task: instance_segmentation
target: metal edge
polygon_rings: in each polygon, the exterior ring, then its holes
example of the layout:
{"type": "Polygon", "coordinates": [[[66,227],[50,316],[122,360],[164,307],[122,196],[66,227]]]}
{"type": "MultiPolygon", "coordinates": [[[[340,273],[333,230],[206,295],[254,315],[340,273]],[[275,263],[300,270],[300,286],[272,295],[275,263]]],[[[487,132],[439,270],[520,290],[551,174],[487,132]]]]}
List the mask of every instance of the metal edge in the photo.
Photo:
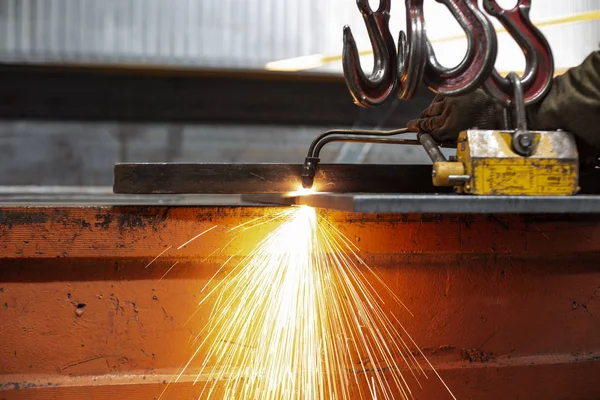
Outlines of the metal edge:
{"type": "Polygon", "coordinates": [[[587,195],[551,197],[529,196],[475,196],[453,195],[403,195],[383,194],[379,195],[367,194],[345,194],[322,193],[313,195],[299,195],[296,201],[300,204],[323,209],[362,213],[395,213],[418,214],[426,213],[443,214],[593,214],[600,213],[600,196],[591,196],[587,195]]]}

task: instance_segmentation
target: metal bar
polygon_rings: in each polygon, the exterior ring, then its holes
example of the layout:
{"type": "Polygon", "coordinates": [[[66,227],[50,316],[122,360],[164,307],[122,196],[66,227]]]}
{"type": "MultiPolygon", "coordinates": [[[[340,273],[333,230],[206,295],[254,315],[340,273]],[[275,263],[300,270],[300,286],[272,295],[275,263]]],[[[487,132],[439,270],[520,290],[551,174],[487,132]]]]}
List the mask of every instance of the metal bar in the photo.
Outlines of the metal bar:
{"type": "MultiPolygon", "coordinates": [[[[115,165],[113,192],[117,194],[279,194],[297,191],[301,186],[301,164],[214,164],[192,163],[124,163],[115,165]]],[[[319,192],[348,193],[449,193],[451,188],[434,187],[431,180],[431,165],[385,165],[363,164],[320,164],[315,177],[315,189],[319,192]]],[[[600,170],[595,170],[580,177],[581,194],[600,194],[600,170]]]]}
{"type": "Polygon", "coordinates": [[[134,206],[138,205],[151,206],[255,206],[264,205],[242,199],[240,195],[222,194],[170,194],[164,195],[140,194],[114,194],[110,186],[0,186],[0,208],[15,206],[80,206],[86,207],[95,206],[134,206]]]}
{"type": "MultiPolygon", "coordinates": [[[[132,163],[130,164],[115,164],[113,193],[126,194],[179,194],[183,193],[194,194],[256,194],[271,193],[278,194],[296,191],[301,187],[301,164],[212,164],[192,163],[188,164],[170,163],[132,163]]],[[[430,165],[398,165],[320,164],[315,177],[315,189],[321,192],[416,193],[434,193],[444,189],[432,186],[430,165]]]]}
{"type": "Polygon", "coordinates": [[[104,197],[64,196],[29,196],[0,197],[0,209],[8,207],[32,207],[36,206],[47,207],[120,207],[143,206],[178,206],[201,207],[263,207],[269,203],[260,203],[242,199],[241,196],[225,195],[138,195],[116,195],[104,197]]]}
{"type": "MultiPolygon", "coordinates": [[[[530,196],[479,196],[445,195],[351,194],[319,193],[315,194],[294,196],[294,204],[326,209],[362,213],[418,213],[463,214],[579,214],[595,214],[600,213],[600,196],[581,195],[577,196],[544,197],[530,196]]],[[[293,199],[287,198],[288,203],[293,199]]],[[[254,201],[261,200],[255,197],[254,201]]]]}
{"type": "Polygon", "coordinates": [[[244,195],[218,194],[184,194],[152,195],[118,194],[106,193],[102,190],[89,190],[78,193],[52,187],[50,191],[5,191],[0,188],[0,210],[11,206],[80,206],[85,207],[118,206],[191,206],[226,207],[252,207],[270,205],[288,206],[299,205],[306,205],[318,208],[361,213],[425,213],[448,214],[527,213],[568,214],[600,214],[600,196],[540,197],[519,197],[513,196],[491,197],[482,197],[438,194],[406,195],[391,194],[385,195],[319,193],[313,195],[281,194],[248,194],[244,195]]]}

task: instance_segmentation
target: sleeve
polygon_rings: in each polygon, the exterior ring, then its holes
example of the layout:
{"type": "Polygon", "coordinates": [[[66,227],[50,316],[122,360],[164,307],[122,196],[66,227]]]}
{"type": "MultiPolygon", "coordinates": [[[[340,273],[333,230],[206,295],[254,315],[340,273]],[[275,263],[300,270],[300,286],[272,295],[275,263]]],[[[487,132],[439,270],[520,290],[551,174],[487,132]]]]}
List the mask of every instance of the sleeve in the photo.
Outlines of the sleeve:
{"type": "Polygon", "coordinates": [[[586,58],[581,65],[572,68],[562,75],[553,78],[552,86],[549,92],[541,102],[527,108],[529,128],[541,130],[552,130],[561,129],[570,132],[575,135],[579,143],[583,142],[596,153],[600,150],[600,51],[595,51],[586,58]]]}

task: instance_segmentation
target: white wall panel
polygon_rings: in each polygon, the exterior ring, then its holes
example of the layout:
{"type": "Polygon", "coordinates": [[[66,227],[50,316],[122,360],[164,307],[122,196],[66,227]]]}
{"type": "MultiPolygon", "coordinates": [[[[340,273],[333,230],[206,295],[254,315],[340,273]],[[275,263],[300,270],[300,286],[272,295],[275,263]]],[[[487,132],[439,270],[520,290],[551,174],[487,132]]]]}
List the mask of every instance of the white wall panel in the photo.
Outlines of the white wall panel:
{"type": "MultiPolygon", "coordinates": [[[[354,0],[0,0],[0,60],[119,62],[234,67],[262,67],[266,62],[313,54],[340,54],[342,45],[342,26],[351,25],[360,48],[369,48],[369,43],[363,23],[354,0]]],[[[600,40],[600,20],[542,28],[551,43],[558,68],[578,64],[587,53],[598,47],[600,40]]],[[[600,0],[534,0],[532,8],[532,19],[539,21],[600,9],[600,0]]],[[[461,34],[461,29],[445,7],[433,0],[426,0],[425,9],[428,34],[433,39],[461,34]]],[[[501,34],[499,38],[500,52],[497,66],[501,70],[522,69],[523,56],[508,34],[501,34]]],[[[464,40],[434,44],[440,61],[449,66],[458,64],[467,46],[464,40]]],[[[404,1],[393,1],[391,26],[395,36],[405,25],[404,1]]],[[[328,70],[341,72],[340,62],[327,66],[328,70]]],[[[371,64],[368,57],[364,60],[366,69],[371,64]]],[[[515,0],[501,0],[505,4],[515,0]]]]}

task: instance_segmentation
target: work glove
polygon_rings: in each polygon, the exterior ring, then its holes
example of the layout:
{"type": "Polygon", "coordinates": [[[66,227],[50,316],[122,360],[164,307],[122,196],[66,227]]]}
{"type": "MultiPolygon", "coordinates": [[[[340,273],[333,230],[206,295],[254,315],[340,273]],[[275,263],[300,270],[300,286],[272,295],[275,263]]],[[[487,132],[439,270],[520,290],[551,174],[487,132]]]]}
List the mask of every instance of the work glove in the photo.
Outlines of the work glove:
{"type": "Polygon", "coordinates": [[[448,145],[456,145],[459,133],[468,129],[504,129],[504,121],[503,107],[495,101],[480,88],[475,91],[459,97],[446,97],[438,94],[428,108],[422,112],[420,118],[408,122],[407,126],[409,131],[429,133],[438,143],[448,145]]]}
{"type": "MultiPolygon", "coordinates": [[[[535,130],[564,130],[573,134],[577,144],[581,166],[584,170],[597,166],[600,153],[600,51],[594,51],[578,66],[571,68],[563,74],[554,78],[550,89],[542,100],[526,107],[528,129],[535,130]]],[[[503,107],[497,103],[481,89],[459,97],[446,97],[438,95],[431,104],[421,115],[420,119],[408,121],[408,130],[430,133],[437,143],[455,145],[460,131],[473,128],[484,129],[504,129],[503,107]]]]}

